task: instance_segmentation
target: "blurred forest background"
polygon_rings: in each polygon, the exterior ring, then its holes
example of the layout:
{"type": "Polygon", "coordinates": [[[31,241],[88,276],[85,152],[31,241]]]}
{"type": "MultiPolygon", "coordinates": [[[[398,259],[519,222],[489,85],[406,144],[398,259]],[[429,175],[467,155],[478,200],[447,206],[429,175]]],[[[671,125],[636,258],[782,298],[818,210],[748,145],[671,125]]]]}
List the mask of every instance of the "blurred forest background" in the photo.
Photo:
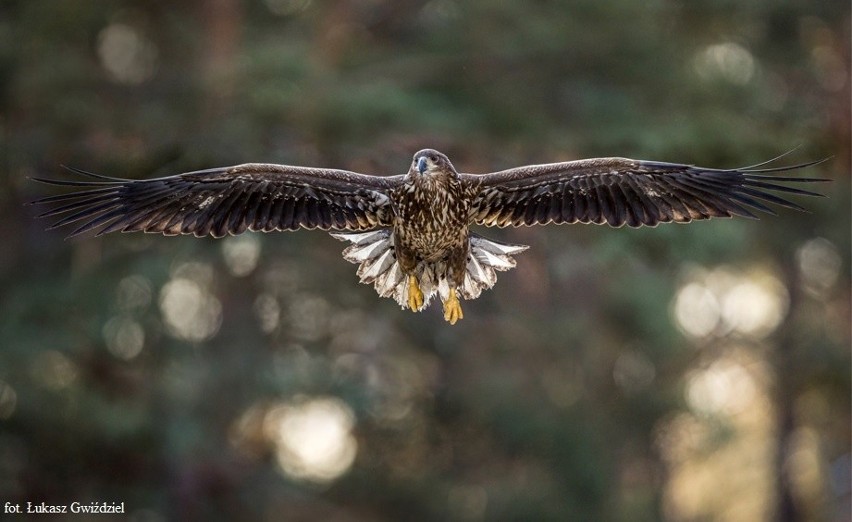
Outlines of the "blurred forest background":
{"type": "Polygon", "coordinates": [[[312,0],[110,1],[6,0],[0,3],[0,311],[0,502],[124,501],[132,520],[821,520],[850,521],[850,9],[848,0],[730,1],[312,0]],[[415,316],[361,284],[339,252],[346,246],[322,233],[248,234],[222,240],[125,235],[65,240],[23,202],[58,192],[27,180],[28,176],[66,176],[59,164],[135,179],[252,161],[335,167],[382,174],[403,174],[415,150],[429,146],[445,152],[467,173],[606,154],[731,168],[760,162],[799,145],[789,162],[834,157],[802,175],[835,179],[817,188],[830,198],[794,199],[813,213],[787,211],[759,220],[724,220],[637,230],[574,226],[485,231],[492,237],[532,245],[492,291],[465,305],[465,319],[451,328],[436,306],[415,316]]]}

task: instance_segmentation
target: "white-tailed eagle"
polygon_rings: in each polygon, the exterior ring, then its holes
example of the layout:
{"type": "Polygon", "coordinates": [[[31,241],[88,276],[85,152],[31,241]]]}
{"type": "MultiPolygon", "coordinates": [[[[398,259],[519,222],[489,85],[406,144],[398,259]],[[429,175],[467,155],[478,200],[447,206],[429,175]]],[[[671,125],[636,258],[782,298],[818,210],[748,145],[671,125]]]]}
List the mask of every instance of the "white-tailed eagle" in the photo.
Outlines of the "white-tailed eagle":
{"type": "Polygon", "coordinates": [[[218,237],[250,231],[265,232],[318,228],[352,244],[343,251],[344,258],[359,265],[358,274],[362,282],[374,285],[381,297],[392,297],[402,306],[417,311],[424,309],[437,292],[443,304],[445,319],[452,324],[463,317],[459,299],[474,299],[497,281],[495,272],[515,267],[513,256],[528,247],[486,239],[470,231],[472,225],[504,227],[508,226],[585,223],[635,227],[733,216],[756,217],[754,211],[774,214],[768,203],[803,211],[798,205],[773,193],[820,196],[813,192],[777,183],[806,183],[825,180],[785,176],[778,173],[813,166],[818,162],[768,168],[768,162],[740,169],[711,169],[682,164],[616,158],[602,158],[520,167],[487,174],[459,174],[444,154],[427,148],[416,153],[407,174],[385,177],[332,169],[255,163],[190,172],[156,179],[134,180],[108,177],[70,168],[90,180],[36,179],[41,182],[81,189],[77,191],[46,197],[33,203],[51,206],[40,217],[65,215],[50,228],[78,223],[71,234],[143,231],[168,235],[187,234],[218,237]]]}

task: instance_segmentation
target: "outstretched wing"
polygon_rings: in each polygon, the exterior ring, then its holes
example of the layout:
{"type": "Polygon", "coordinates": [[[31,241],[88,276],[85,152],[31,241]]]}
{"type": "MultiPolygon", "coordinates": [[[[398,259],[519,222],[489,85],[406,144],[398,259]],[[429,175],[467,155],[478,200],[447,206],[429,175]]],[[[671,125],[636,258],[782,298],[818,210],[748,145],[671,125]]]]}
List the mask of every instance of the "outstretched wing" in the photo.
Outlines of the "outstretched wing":
{"type": "Polygon", "coordinates": [[[96,180],[78,180],[34,179],[52,185],[79,187],[80,191],[42,198],[32,204],[54,206],[38,217],[66,215],[49,228],[78,223],[68,237],[96,229],[98,235],[120,230],[154,232],[168,235],[189,234],[219,237],[251,230],[267,232],[308,228],[361,231],[390,225],[392,212],[387,192],[401,181],[402,176],[380,177],[340,170],[311,168],[269,164],[244,164],[236,166],[198,171],[149,180],[131,180],[102,176],[75,169],[69,169],[96,180]]]}
{"type": "Polygon", "coordinates": [[[462,174],[464,181],[478,190],[471,207],[471,217],[478,224],[498,227],[556,223],[585,223],[608,224],[617,228],[625,224],[631,227],[654,226],[662,222],[689,222],[694,220],[737,215],[756,219],[753,210],[774,214],[765,202],[799,210],[804,208],[772,193],[777,192],[814,196],[823,195],[798,188],[781,185],[776,182],[806,183],[826,180],[773,175],[780,172],[805,168],[825,160],[789,166],[763,168],[768,162],[744,168],[726,170],[703,168],[689,165],[618,158],[597,158],[570,162],[520,167],[484,175],[462,174]]]}

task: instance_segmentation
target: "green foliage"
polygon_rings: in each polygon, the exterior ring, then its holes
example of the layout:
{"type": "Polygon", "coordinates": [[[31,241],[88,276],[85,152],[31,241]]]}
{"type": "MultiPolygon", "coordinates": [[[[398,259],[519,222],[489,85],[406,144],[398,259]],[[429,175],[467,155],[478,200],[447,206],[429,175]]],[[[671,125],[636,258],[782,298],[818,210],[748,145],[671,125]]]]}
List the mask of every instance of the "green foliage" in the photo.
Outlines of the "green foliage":
{"type": "Polygon", "coordinates": [[[849,453],[849,160],[848,5],[844,2],[487,1],[249,2],[184,3],[21,0],[0,4],[0,230],[5,241],[0,264],[0,499],[20,502],[125,501],[130,512],[152,511],[166,519],[517,520],[655,520],[664,516],[666,463],[659,441],[660,427],[690,409],[683,398],[684,376],[699,361],[739,343],[762,355],[775,373],[779,412],[806,401],[827,405],[825,416],[810,415],[830,462],[849,453]],[[48,193],[27,176],[64,176],[59,163],[117,176],[144,177],[249,161],[325,165],[375,173],[401,174],[414,151],[427,145],[447,151],[460,171],[479,172],[527,163],[612,155],[732,167],[755,163],[802,144],[792,159],[836,156],[807,175],[835,178],[828,200],[807,200],[811,215],[783,210],[758,222],[734,220],[636,230],[573,226],[479,232],[532,246],[490,292],[465,306],[465,319],[451,329],[435,307],[415,316],[361,284],[339,254],[344,245],[315,232],[260,236],[258,265],[240,277],[227,262],[222,241],[132,235],[62,241],[61,231],[45,232],[26,201],[48,193]],[[770,267],[792,295],[785,324],[763,342],[735,337],[693,340],[677,328],[671,305],[691,266],[770,267]],[[347,473],[326,485],[307,484],[280,469],[267,434],[251,414],[306,397],[337,397],[353,411],[358,454],[347,473]],[[163,311],[167,285],[181,278],[222,310],[208,335],[181,338],[163,311]],[[840,277],[818,298],[804,291],[796,269],[797,249],[817,236],[832,242],[840,256],[840,277]],[[119,27],[126,39],[105,48],[106,29],[119,27]],[[111,66],[105,55],[126,43],[111,66]]]}

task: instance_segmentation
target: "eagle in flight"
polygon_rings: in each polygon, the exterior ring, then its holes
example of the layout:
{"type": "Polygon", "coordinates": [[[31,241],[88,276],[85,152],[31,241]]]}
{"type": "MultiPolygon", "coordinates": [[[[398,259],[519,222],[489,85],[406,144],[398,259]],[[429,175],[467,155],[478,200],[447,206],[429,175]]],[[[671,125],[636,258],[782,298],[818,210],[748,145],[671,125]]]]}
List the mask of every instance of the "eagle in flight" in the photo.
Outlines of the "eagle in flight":
{"type": "Polygon", "coordinates": [[[352,244],[343,251],[344,259],[359,265],[357,273],[362,283],[373,284],[381,297],[392,297],[404,308],[421,311],[436,293],[442,301],[445,320],[454,325],[463,316],[460,299],[472,300],[496,283],[496,273],[516,266],[513,257],[529,247],[487,239],[469,230],[474,225],[503,227],[571,223],[589,223],[636,227],[738,215],[755,219],[754,211],[775,214],[766,202],[798,210],[805,209],[771,192],[813,196],[822,195],[777,182],[802,183],[826,180],[785,176],[778,173],[813,166],[820,161],[769,168],[771,161],[739,169],[713,169],[681,164],[613,157],[526,166],[485,174],[459,173],[444,154],[427,148],[415,154],[407,174],[385,177],[334,169],[254,163],[190,172],[161,178],[136,180],[109,177],[69,168],[90,180],[35,179],[48,184],[76,187],[77,191],[38,199],[34,204],[50,206],[39,217],[66,215],[49,228],[78,223],[68,237],[95,230],[97,235],[118,231],[141,231],[168,235],[187,234],[218,237],[251,231],[266,232],[318,228],[352,244]]]}

